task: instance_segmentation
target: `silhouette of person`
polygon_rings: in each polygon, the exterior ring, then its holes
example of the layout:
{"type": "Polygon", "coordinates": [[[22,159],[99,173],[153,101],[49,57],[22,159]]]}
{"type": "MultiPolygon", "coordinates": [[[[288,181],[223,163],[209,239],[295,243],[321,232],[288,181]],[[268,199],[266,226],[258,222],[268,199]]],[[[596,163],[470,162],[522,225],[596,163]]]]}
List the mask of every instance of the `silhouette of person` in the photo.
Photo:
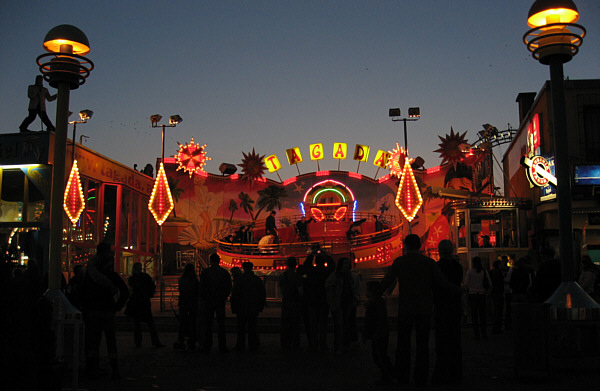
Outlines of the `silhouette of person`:
{"type": "Polygon", "coordinates": [[[303,286],[302,276],[296,271],[297,259],[291,255],[286,261],[287,268],[279,277],[279,285],[282,296],[281,319],[281,346],[283,350],[300,349],[300,325],[302,321],[302,304],[303,286]]]}
{"type": "Polygon", "coordinates": [[[227,353],[225,322],[225,304],[228,297],[231,292],[232,285],[230,273],[220,266],[220,256],[216,253],[212,253],[209,258],[211,266],[203,270],[200,276],[200,298],[202,299],[204,307],[204,321],[205,331],[203,351],[208,353],[212,347],[212,329],[214,317],[216,315],[218,326],[218,337],[219,349],[221,353],[227,353]]]}
{"type": "Polygon", "coordinates": [[[326,281],[331,271],[326,266],[327,256],[315,246],[315,253],[310,255],[305,263],[306,269],[306,277],[304,293],[307,306],[308,318],[308,331],[309,347],[313,350],[327,351],[327,334],[329,309],[327,303],[327,292],[325,286],[326,281]],[[315,265],[312,267],[313,257],[315,265]]]}
{"type": "Polygon", "coordinates": [[[433,304],[433,293],[434,287],[438,287],[446,291],[459,293],[461,289],[452,284],[444,277],[434,260],[420,253],[421,241],[418,235],[408,234],[404,240],[404,254],[396,259],[382,281],[382,293],[397,280],[398,292],[398,319],[396,361],[397,378],[400,384],[408,384],[410,379],[412,330],[415,329],[416,343],[416,358],[414,370],[414,381],[417,386],[425,386],[428,380],[429,364],[429,344],[430,326],[433,304]]]}
{"type": "Polygon", "coordinates": [[[379,220],[377,215],[373,215],[372,217],[375,225],[375,232],[379,232],[383,230],[383,223],[379,220]]]}
{"type": "Polygon", "coordinates": [[[185,265],[182,275],[179,279],[178,289],[179,293],[178,303],[179,307],[179,322],[178,339],[174,345],[174,349],[185,349],[185,340],[187,335],[187,346],[190,351],[195,351],[196,347],[196,324],[198,313],[198,297],[199,283],[196,275],[195,268],[193,263],[189,263],[185,265]]]}
{"type": "Polygon", "coordinates": [[[471,312],[472,322],[475,339],[479,340],[480,338],[487,339],[486,314],[486,294],[491,286],[491,282],[488,273],[482,266],[482,261],[480,257],[476,256],[472,260],[472,268],[466,273],[465,280],[465,286],[469,295],[469,305],[471,312]]]}
{"type": "Polygon", "coordinates": [[[483,235],[482,238],[482,246],[480,247],[486,248],[493,247],[490,241],[490,236],[488,235],[483,235]]]}
{"type": "Polygon", "coordinates": [[[76,265],[73,270],[74,274],[68,282],[66,291],[66,295],[69,300],[75,307],[81,311],[81,288],[84,278],[85,273],[85,269],[83,265],[76,265]]]}
{"type": "Polygon", "coordinates": [[[325,283],[327,294],[327,302],[332,315],[334,326],[334,350],[336,354],[341,354],[343,350],[349,348],[350,343],[349,330],[349,319],[355,300],[355,286],[351,271],[350,259],[345,257],[339,259],[334,273],[330,274],[325,283]]]}
{"type": "Polygon", "coordinates": [[[598,301],[598,297],[596,295],[600,292],[596,292],[595,288],[598,284],[598,280],[600,279],[600,271],[597,266],[595,266],[590,256],[588,255],[583,255],[581,259],[581,271],[578,278],[578,283],[586,293],[597,301],[598,301]]]}
{"type": "Polygon", "coordinates": [[[510,289],[512,290],[512,303],[527,303],[529,300],[529,289],[531,286],[534,276],[533,269],[530,264],[529,258],[525,256],[518,259],[515,264],[510,273],[509,280],[510,289]]]}
{"type": "Polygon", "coordinates": [[[47,89],[43,85],[43,76],[37,75],[35,81],[35,85],[28,85],[28,96],[30,100],[28,108],[29,114],[23,121],[19,127],[20,132],[25,132],[29,131],[28,127],[35,119],[38,114],[42,121],[46,126],[48,131],[55,131],[55,127],[51,122],[46,113],[46,100],[53,101],[56,99],[57,95],[50,95],[47,89]]]}
{"type": "Polygon", "coordinates": [[[265,235],[273,235],[274,243],[278,243],[279,241],[278,232],[275,219],[276,211],[274,210],[270,212],[270,215],[266,218],[265,227],[265,235]]]}
{"type": "Polygon", "coordinates": [[[311,218],[307,220],[306,216],[302,216],[300,220],[296,223],[296,226],[298,234],[300,241],[304,242],[308,242],[310,240],[308,232],[308,224],[313,221],[313,220],[312,216],[311,218]]]}
{"type": "MultiPolygon", "coordinates": [[[[456,385],[462,382],[463,367],[461,337],[462,293],[456,292],[447,292],[436,288],[434,292],[434,313],[436,360],[431,383],[438,385],[456,385]]],[[[458,288],[462,287],[463,269],[459,262],[454,255],[454,246],[450,240],[445,239],[438,242],[438,250],[440,257],[437,266],[445,277],[458,288]]]]}
{"type": "Polygon", "coordinates": [[[88,265],[82,288],[82,303],[86,333],[86,375],[90,378],[96,378],[99,373],[99,350],[102,333],[105,335],[108,354],[112,371],[113,380],[120,378],[118,364],[115,317],[115,313],[123,308],[129,296],[129,290],[118,273],[114,272],[114,260],[110,244],[102,241],[97,247],[97,252],[88,265]]]}
{"type": "Polygon", "coordinates": [[[242,263],[243,274],[236,279],[231,299],[232,305],[236,308],[238,323],[236,350],[241,351],[245,349],[246,334],[247,334],[248,346],[251,351],[256,351],[260,345],[257,323],[259,313],[263,310],[266,303],[266,290],[261,278],[256,275],[253,270],[253,265],[250,261],[242,263]]]}
{"type": "Polygon", "coordinates": [[[504,275],[502,271],[502,260],[496,260],[493,264],[493,269],[489,272],[492,288],[491,294],[494,313],[494,317],[492,330],[492,334],[497,334],[501,333],[504,307],[504,275]]]}
{"type": "Polygon", "coordinates": [[[151,340],[154,347],[164,347],[159,338],[152,314],[150,299],[154,296],[156,286],[151,277],[146,273],[142,271],[142,264],[139,262],[135,262],[132,268],[132,275],[128,278],[128,283],[131,289],[131,294],[125,312],[127,316],[132,316],[134,323],[134,343],[137,348],[141,347],[142,337],[141,322],[147,323],[150,330],[151,340]]]}
{"type": "Polygon", "coordinates": [[[561,264],[558,258],[556,258],[553,249],[544,249],[540,252],[541,262],[531,284],[530,293],[530,297],[533,302],[543,303],[545,301],[553,294],[561,283],[562,279],[561,268],[561,264]]]}
{"type": "Polygon", "coordinates": [[[372,280],[366,283],[366,295],[368,300],[365,306],[365,322],[363,336],[363,340],[367,341],[371,340],[372,356],[376,365],[380,368],[382,374],[381,379],[376,382],[377,385],[389,384],[392,380],[393,370],[391,361],[388,355],[389,330],[387,308],[386,302],[381,295],[381,284],[377,281],[372,280]]]}

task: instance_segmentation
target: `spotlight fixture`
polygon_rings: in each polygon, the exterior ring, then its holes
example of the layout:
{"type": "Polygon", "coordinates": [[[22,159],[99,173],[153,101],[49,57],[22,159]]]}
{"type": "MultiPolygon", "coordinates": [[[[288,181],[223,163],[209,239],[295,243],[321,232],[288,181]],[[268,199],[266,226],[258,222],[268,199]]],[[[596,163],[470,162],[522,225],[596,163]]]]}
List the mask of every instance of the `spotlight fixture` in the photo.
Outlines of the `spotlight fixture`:
{"type": "Polygon", "coordinates": [[[79,114],[81,121],[86,121],[92,118],[94,112],[88,109],[86,109],[81,111],[80,110],[79,114]]]}
{"type": "Polygon", "coordinates": [[[150,118],[152,125],[153,126],[157,125],[158,123],[162,118],[162,116],[158,114],[154,114],[156,115],[151,115],[150,118]]]}
{"type": "Polygon", "coordinates": [[[176,125],[184,120],[178,115],[173,115],[169,117],[169,124],[172,125],[176,125]]]}

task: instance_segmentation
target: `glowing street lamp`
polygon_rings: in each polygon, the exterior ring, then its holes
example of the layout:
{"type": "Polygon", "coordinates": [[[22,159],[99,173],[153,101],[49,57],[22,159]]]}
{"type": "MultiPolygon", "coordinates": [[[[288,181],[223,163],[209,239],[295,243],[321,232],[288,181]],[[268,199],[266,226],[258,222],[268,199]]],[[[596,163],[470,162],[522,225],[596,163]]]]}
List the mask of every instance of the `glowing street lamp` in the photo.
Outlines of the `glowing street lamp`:
{"type": "Polygon", "coordinates": [[[163,224],[166,219],[174,207],[174,204],[164,169],[164,157],[165,127],[174,127],[184,120],[178,115],[173,115],[169,117],[169,124],[159,124],[162,118],[160,114],[150,115],[151,124],[153,128],[162,127],[162,139],[161,160],[159,169],[156,178],[155,183],[148,207],[160,228],[159,239],[159,253],[160,258],[159,267],[160,289],[160,302],[161,310],[164,310],[164,302],[163,253],[163,224]]]}
{"type": "Polygon", "coordinates": [[[50,86],[57,89],[56,129],[54,140],[54,154],[50,214],[49,278],[48,284],[49,290],[59,291],[61,287],[61,258],[63,223],[62,205],[65,173],[66,138],[69,112],[69,104],[70,90],[76,89],[85,82],[94,66],[90,59],[82,56],[90,52],[89,41],[83,32],[73,25],[59,25],[50,30],[45,37],[43,45],[48,52],[39,56],[36,61],[43,76],[50,86]]]}
{"type": "Polygon", "coordinates": [[[574,262],[575,256],[573,243],[571,189],[566,112],[564,86],[563,64],[571,60],[578,52],[586,31],[584,27],[575,23],[580,17],[576,6],[571,0],[537,0],[530,9],[527,22],[531,29],[525,33],[523,40],[533,57],[545,65],[549,65],[551,78],[551,94],[554,130],[556,180],[559,235],[559,256],[561,261],[562,283],[547,302],[554,308],[568,308],[599,307],[585,293],[575,281],[574,262]]]}

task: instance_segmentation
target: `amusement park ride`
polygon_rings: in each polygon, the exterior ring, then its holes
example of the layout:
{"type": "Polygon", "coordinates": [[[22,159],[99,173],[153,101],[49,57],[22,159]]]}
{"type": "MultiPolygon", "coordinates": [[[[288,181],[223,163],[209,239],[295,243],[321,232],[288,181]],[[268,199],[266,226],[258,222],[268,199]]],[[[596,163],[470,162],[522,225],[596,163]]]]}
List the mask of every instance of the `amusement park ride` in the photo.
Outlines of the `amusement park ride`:
{"type": "MultiPolygon", "coordinates": [[[[390,172],[377,180],[355,172],[324,170],[299,175],[279,182],[264,178],[265,169],[275,173],[281,166],[276,155],[265,157],[254,152],[245,153],[241,165],[242,173],[236,174],[235,166],[228,164],[222,175],[207,174],[202,168],[207,160],[205,146],[192,148],[181,147],[176,159],[167,159],[164,166],[170,179],[176,176],[180,189],[189,194],[189,200],[180,200],[175,209],[180,217],[188,208],[197,208],[197,212],[189,212],[188,225],[178,233],[178,243],[199,248],[216,248],[224,267],[240,266],[245,261],[251,261],[257,270],[268,273],[283,269],[287,258],[294,255],[302,264],[312,251],[324,251],[335,261],[343,257],[350,258],[357,269],[378,269],[391,265],[394,259],[402,254],[403,237],[409,233],[416,233],[422,238],[423,252],[437,259],[437,243],[442,239],[452,239],[466,271],[473,256],[478,255],[489,265],[502,254],[513,260],[527,249],[525,213],[529,203],[521,199],[508,199],[494,195],[493,176],[493,147],[510,142],[515,132],[511,129],[500,132],[492,126],[485,125],[478,141],[470,145],[463,134],[452,131],[445,138],[441,137],[438,151],[443,159],[441,166],[426,169],[397,144],[391,151],[377,151],[373,164],[390,172]],[[258,216],[263,212],[277,211],[277,238],[261,240],[265,235],[265,219],[258,216]],[[307,239],[299,234],[295,224],[303,217],[308,218],[307,239]],[[483,247],[484,236],[490,237],[491,247],[483,247]],[[202,215],[201,219],[193,220],[195,215],[202,215]]],[[[349,156],[360,162],[368,162],[370,147],[356,144],[354,155],[348,153],[346,143],[334,143],[332,157],[339,161],[349,156]]],[[[286,150],[287,163],[297,165],[303,161],[299,147],[286,150]]],[[[320,160],[325,156],[323,144],[311,144],[309,150],[310,160],[320,160]]]]}

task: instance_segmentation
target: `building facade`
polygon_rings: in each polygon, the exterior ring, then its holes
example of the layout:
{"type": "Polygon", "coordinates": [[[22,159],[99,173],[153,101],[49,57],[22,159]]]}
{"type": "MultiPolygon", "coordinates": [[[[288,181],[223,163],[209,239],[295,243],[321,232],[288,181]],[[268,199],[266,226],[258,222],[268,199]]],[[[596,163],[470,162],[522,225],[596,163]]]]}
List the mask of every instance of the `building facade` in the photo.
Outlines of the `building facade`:
{"type": "MultiPolygon", "coordinates": [[[[128,275],[134,262],[142,262],[149,273],[155,275],[157,270],[158,226],[147,209],[154,182],[153,178],[112,160],[84,146],[77,144],[73,156],[73,144],[69,139],[67,149],[65,178],[69,177],[74,157],[77,161],[85,206],[76,223],[72,224],[64,212],[63,217],[62,271],[69,273],[75,265],[85,263],[95,252],[96,245],[102,241],[110,242],[115,254],[115,271],[128,275]]],[[[16,263],[25,265],[32,257],[47,270],[48,260],[49,220],[54,134],[45,131],[0,135],[0,242],[5,248],[2,253],[16,263]]]]}
{"type": "MultiPolygon", "coordinates": [[[[518,95],[520,122],[518,132],[503,158],[503,164],[505,175],[505,192],[508,197],[520,197],[530,199],[533,207],[528,213],[529,247],[534,249],[551,248],[557,253],[559,244],[558,231],[558,214],[555,188],[551,181],[554,171],[554,157],[555,143],[564,140],[555,140],[551,96],[551,82],[547,81],[538,93],[522,93],[518,95]],[[551,174],[550,179],[529,168],[533,165],[551,174]]],[[[571,174],[573,224],[575,248],[580,254],[589,254],[596,262],[600,262],[600,176],[598,172],[600,168],[600,79],[592,80],[565,80],[565,93],[567,124],[567,140],[569,151],[569,166],[571,174]]],[[[577,263],[575,270],[579,270],[577,263]]]]}

